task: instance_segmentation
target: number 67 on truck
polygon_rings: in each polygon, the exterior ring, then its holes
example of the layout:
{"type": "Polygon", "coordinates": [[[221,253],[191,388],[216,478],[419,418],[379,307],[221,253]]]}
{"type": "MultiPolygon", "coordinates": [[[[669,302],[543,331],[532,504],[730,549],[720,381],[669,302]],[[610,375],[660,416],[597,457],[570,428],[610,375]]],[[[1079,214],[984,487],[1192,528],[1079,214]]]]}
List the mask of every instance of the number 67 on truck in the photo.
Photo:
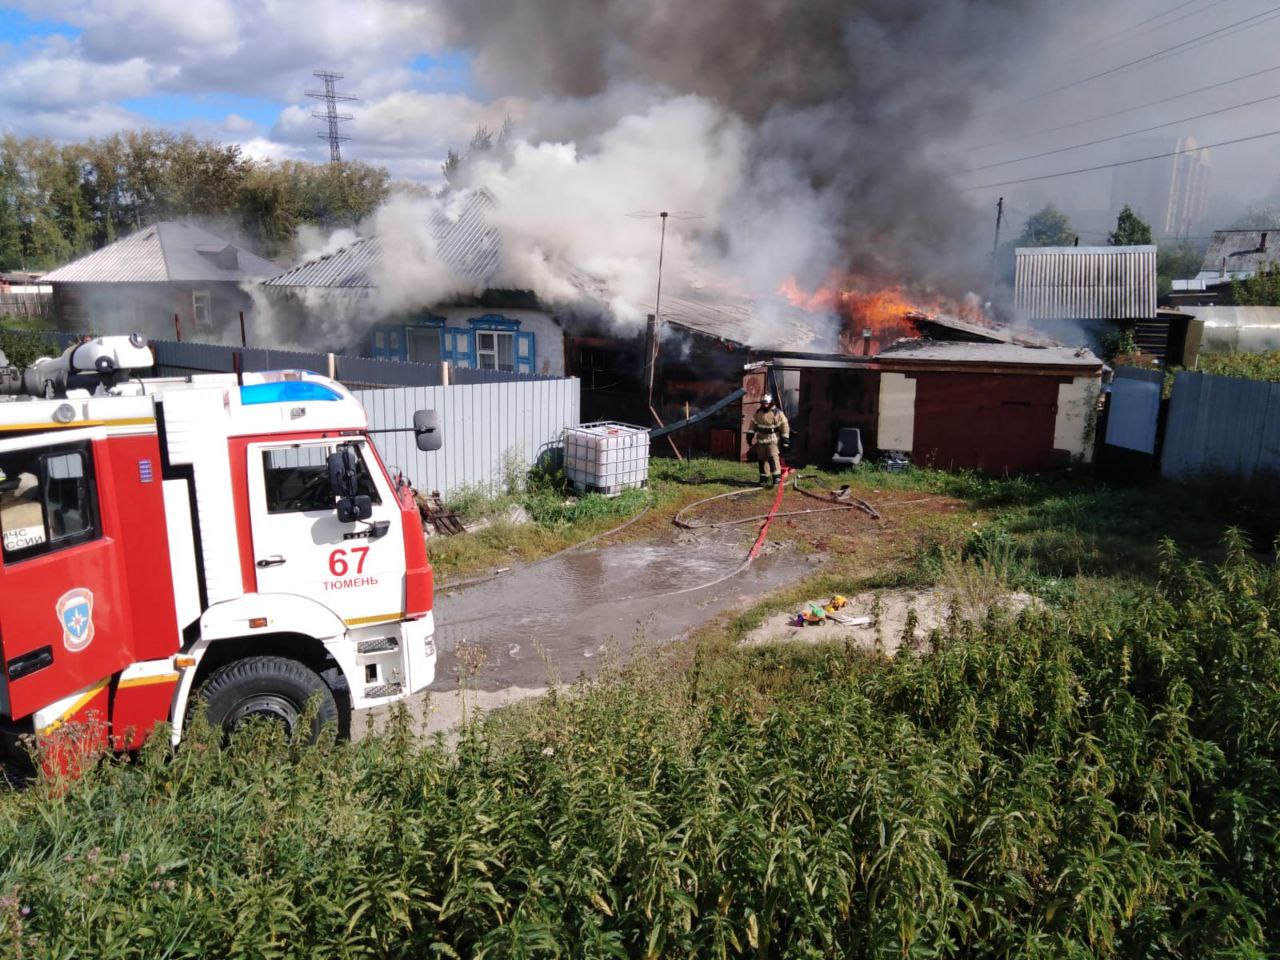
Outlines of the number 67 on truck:
{"type": "MultiPolygon", "coordinates": [[[[330,722],[347,735],[353,710],[395,702],[427,687],[434,679],[433,584],[419,513],[406,480],[390,476],[371,442],[365,410],[340,383],[306,371],[291,371],[142,379],[129,373],[155,364],[148,344],[136,335],[85,340],[19,371],[0,358],[0,729],[10,746],[25,733],[41,740],[74,723],[80,745],[137,749],[160,721],[170,722],[175,745],[197,705],[203,705],[211,723],[231,732],[253,716],[277,721],[293,734],[313,697],[317,703],[306,738],[330,722]]],[[[412,428],[420,451],[439,450],[442,439],[434,412],[418,411],[412,428]]]]}

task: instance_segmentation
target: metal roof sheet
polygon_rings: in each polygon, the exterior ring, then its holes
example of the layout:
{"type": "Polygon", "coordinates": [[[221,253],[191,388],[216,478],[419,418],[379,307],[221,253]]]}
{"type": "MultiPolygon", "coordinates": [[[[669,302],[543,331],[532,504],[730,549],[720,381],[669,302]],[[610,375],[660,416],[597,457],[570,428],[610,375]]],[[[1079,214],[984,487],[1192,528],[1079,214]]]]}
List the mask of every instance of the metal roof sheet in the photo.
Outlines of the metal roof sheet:
{"type": "Polygon", "coordinates": [[[374,284],[368,275],[381,256],[381,243],[376,237],[363,237],[332,253],[325,254],[303,263],[264,281],[265,286],[275,287],[372,288],[374,284]]]}
{"type": "Polygon", "coordinates": [[[104,283],[240,281],[253,278],[270,276],[278,271],[278,266],[224,240],[194,224],[178,221],[162,221],[140,230],[44,275],[43,283],[104,283]]]}
{"type": "Polygon", "coordinates": [[[1218,275],[1227,274],[1254,274],[1267,265],[1280,261],[1280,231],[1244,230],[1215,230],[1202,264],[1202,274],[1218,275]]]}
{"type": "MultiPolygon", "coordinates": [[[[436,254],[455,276],[479,288],[491,287],[496,281],[502,264],[500,232],[488,222],[488,214],[495,202],[486,191],[474,191],[459,205],[456,219],[443,210],[432,216],[431,227],[436,243],[436,254]]],[[[337,251],[310,260],[265,281],[267,287],[371,288],[377,286],[374,275],[383,253],[381,239],[376,237],[363,237],[337,251]]]]}
{"type": "Polygon", "coordinates": [[[900,341],[879,353],[878,358],[883,361],[962,363],[1070,367],[1101,369],[1102,361],[1088,349],[1057,346],[1042,347],[1003,343],[946,342],[920,339],[900,341]]]}
{"type": "Polygon", "coordinates": [[[703,335],[754,347],[795,350],[820,349],[824,340],[834,341],[837,323],[797,309],[775,308],[765,315],[752,300],[723,298],[715,302],[684,296],[668,296],[663,299],[661,312],[663,321],[703,335]],[[828,328],[828,335],[823,337],[823,328],[828,328]]]}
{"type": "Polygon", "coordinates": [[[1015,256],[1015,309],[1027,320],[1097,319],[1137,320],[1154,318],[1156,311],[1156,247],[1152,245],[1107,247],[1057,247],[1017,248],[1015,256]]]}

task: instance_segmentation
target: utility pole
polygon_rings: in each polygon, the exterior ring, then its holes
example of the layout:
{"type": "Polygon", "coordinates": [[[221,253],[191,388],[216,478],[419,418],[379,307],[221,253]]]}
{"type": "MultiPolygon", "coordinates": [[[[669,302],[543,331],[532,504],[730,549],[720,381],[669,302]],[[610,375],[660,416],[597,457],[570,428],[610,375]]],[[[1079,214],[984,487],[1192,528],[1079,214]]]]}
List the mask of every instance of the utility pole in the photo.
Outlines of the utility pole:
{"type": "Polygon", "coordinates": [[[321,70],[312,74],[324,83],[323,91],[306,91],[305,96],[325,102],[325,112],[313,112],[312,117],[326,121],[327,129],[325,133],[317,134],[318,138],[328,141],[330,150],[330,161],[334,164],[341,164],[340,142],[351,140],[348,136],[341,135],[339,124],[353,119],[352,115],[337,112],[338,101],[357,101],[358,97],[336,93],[336,81],[344,78],[344,74],[321,70]]]}
{"type": "Polygon", "coordinates": [[[1003,214],[1003,197],[1000,197],[997,202],[997,208],[992,257],[992,285],[993,291],[997,284],[998,272],[998,254],[1000,233],[1002,224],[1003,214]]]}

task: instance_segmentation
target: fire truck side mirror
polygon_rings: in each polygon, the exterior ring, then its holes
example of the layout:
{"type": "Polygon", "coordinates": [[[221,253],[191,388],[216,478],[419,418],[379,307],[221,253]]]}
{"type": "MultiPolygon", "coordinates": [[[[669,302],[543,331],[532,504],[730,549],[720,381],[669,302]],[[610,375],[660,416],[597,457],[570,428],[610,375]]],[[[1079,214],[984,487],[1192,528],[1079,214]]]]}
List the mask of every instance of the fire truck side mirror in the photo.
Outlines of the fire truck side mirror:
{"type": "Polygon", "coordinates": [[[337,503],[337,513],[339,521],[343,523],[349,523],[369,519],[372,515],[373,509],[371,499],[367,494],[340,498],[337,503]]]}
{"type": "Polygon", "coordinates": [[[339,498],[352,498],[358,493],[359,460],[357,452],[351,444],[344,444],[326,458],[330,487],[332,495],[339,498]]]}
{"type": "Polygon", "coordinates": [[[443,444],[443,438],[441,433],[438,413],[434,410],[420,410],[414,413],[413,424],[417,448],[424,452],[432,452],[441,449],[443,444]]]}

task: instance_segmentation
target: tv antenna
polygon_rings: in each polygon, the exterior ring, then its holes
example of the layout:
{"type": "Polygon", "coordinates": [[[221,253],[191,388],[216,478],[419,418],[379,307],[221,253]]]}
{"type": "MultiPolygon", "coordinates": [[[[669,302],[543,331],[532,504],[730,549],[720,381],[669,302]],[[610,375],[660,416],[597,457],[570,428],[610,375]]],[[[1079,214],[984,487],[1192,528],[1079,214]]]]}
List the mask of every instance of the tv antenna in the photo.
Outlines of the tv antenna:
{"type": "Polygon", "coordinates": [[[654,316],[661,323],[660,304],[663,264],[665,245],[665,234],[668,218],[680,221],[697,220],[704,218],[701,214],[688,211],[662,211],[658,212],[650,211],[635,211],[627,214],[628,218],[649,219],[659,218],[661,222],[660,242],[658,262],[657,285],[654,316]]]}
{"type": "MultiPolygon", "coordinates": [[[[640,219],[660,218],[661,226],[655,304],[654,312],[650,319],[645,370],[649,409],[660,426],[662,422],[653,404],[654,382],[657,362],[661,347],[661,323],[660,304],[665,243],[665,234],[668,218],[682,221],[702,219],[702,214],[686,211],[664,211],[659,212],[649,211],[636,211],[628,213],[628,217],[640,219]]],[[[679,459],[679,450],[675,452],[679,459]]],[[[673,451],[675,446],[672,440],[673,451]]]]}
{"type": "Polygon", "coordinates": [[[344,74],[322,70],[312,74],[324,83],[323,91],[305,91],[305,96],[325,102],[325,112],[313,112],[312,117],[327,121],[327,132],[318,134],[318,138],[328,141],[330,150],[330,162],[336,164],[341,164],[340,142],[352,139],[341,134],[339,124],[353,119],[352,115],[337,112],[338,101],[357,101],[358,97],[336,93],[336,81],[344,79],[344,74]]]}

